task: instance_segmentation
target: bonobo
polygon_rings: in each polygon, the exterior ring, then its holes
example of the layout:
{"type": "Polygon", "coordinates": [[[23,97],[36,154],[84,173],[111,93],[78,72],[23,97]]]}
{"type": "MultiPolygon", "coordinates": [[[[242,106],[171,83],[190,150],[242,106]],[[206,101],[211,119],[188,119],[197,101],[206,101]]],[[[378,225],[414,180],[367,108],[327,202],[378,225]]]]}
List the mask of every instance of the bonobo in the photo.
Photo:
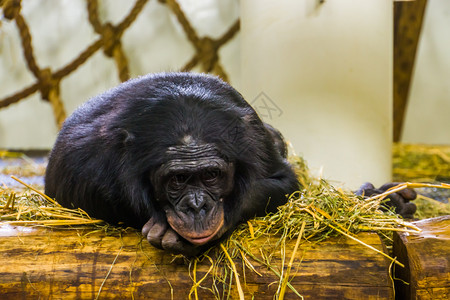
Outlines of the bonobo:
{"type": "Polygon", "coordinates": [[[64,123],[50,156],[46,174],[45,193],[66,207],[80,207],[90,215],[108,222],[142,229],[143,234],[152,245],[174,253],[194,255],[206,248],[247,219],[274,211],[287,200],[286,196],[299,188],[296,177],[286,159],[286,146],[280,133],[272,127],[263,123],[252,108],[235,89],[214,76],[188,73],[160,73],[133,79],[88,101],[74,112],[64,123]]]}

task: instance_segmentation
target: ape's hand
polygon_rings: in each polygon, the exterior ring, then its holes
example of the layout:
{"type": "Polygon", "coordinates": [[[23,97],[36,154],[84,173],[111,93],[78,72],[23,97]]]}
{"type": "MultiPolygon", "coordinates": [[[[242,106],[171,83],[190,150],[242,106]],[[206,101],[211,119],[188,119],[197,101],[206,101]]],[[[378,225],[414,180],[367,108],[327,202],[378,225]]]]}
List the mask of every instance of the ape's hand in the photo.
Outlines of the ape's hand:
{"type": "MultiPolygon", "coordinates": [[[[414,213],[416,210],[416,204],[409,202],[417,197],[417,193],[412,189],[408,188],[391,194],[386,197],[387,201],[379,208],[383,210],[394,207],[396,213],[400,215],[404,218],[413,218],[414,213]]],[[[388,183],[383,185],[377,189],[370,183],[364,183],[355,194],[366,197],[369,197],[386,192],[389,189],[399,184],[400,183],[388,183]]]]}
{"type": "Polygon", "coordinates": [[[187,256],[193,256],[199,253],[200,249],[191,244],[186,241],[177,233],[171,228],[165,218],[161,216],[157,216],[149,219],[149,221],[143,226],[142,231],[143,236],[147,239],[150,244],[160,249],[163,249],[169,252],[176,254],[183,254],[187,256]]]}

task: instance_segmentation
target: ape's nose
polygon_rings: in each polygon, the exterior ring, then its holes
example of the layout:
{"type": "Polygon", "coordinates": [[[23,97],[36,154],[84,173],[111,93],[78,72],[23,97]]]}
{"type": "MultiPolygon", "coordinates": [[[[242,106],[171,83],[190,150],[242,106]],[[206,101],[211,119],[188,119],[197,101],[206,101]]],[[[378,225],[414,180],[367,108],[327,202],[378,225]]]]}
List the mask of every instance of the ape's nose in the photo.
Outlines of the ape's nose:
{"type": "Polygon", "coordinates": [[[199,193],[195,193],[190,199],[188,202],[188,204],[189,208],[193,210],[194,212],[198,214],[199,213],[205,208],[206,201],[204,196],[203,195],[199,193]]]}

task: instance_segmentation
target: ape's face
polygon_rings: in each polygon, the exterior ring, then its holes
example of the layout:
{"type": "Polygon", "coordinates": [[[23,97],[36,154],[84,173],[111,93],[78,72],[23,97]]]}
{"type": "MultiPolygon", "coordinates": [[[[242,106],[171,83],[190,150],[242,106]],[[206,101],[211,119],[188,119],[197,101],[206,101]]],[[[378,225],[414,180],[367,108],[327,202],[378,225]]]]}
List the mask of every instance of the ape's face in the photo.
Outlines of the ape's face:
{"type": "Polygon", "coordinates": [[[167,221],[174,231],[193,245],[199,246],[219,237],[228,229],[224,217],[224,201],[233,189],[233,183],[234,169],[233,165],[220,156],[214,145],[210,144],[200,144],[193,142],[187,145],[170,147],[166,152],[168,160],[153,173],[151,180],[156,192],[157,200],[165,212],[167,221]]]}

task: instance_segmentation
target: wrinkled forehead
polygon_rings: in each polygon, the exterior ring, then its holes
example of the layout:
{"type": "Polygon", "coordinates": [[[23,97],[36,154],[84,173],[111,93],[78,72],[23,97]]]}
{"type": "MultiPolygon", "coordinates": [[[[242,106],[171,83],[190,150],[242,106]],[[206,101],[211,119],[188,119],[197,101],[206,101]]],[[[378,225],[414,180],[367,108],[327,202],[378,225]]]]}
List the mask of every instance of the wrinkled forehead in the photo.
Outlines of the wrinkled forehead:
{"type": "Polygon", "coordinates": [[[216,168],[222,170],[226,170],[230,165],[218,150],[214,144],[204,143],[205,144],[191,143],[190,144],[176,145],[168,148],[166,152],[167,162],[161,166],[161,175],[177,172],[197,172],[201,170],[216,168]]]}
{"type": "Polygon", "coordinates": [[[174,160],[181,159],[179,160],[200,159],[207,158],[220,157],[220,153],[214,144],[207,143],[201,144],[195,143],[186,144],[173,146],[167,149],[166,154],[169,160],[174,160]]]}

